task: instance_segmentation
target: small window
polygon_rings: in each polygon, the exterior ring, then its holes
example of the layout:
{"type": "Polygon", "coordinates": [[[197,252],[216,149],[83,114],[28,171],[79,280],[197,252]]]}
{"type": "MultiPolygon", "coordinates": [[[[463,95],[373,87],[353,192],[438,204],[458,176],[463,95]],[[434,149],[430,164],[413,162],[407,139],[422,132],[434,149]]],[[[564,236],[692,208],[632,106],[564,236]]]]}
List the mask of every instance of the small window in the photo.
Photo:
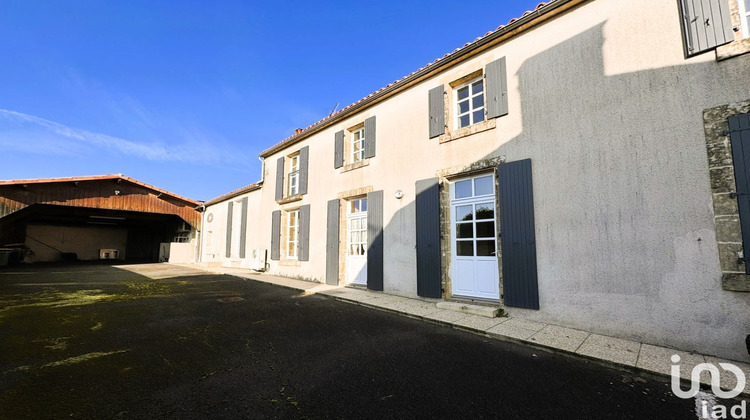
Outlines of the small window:
{"type": "Polygon", "coordinates": [[[469,82],[455,89],[456,119],[456,128],[463,128],[481,122],[485,120],[484,87],[484,80],[480,77],[469,82]]]}
{"type": "Polygon", "coordinates": [[[288,196],[293,196],[298,194],[299,190],[299,154],[290,157],[290,171],[288,177],[288,196]]]}
{"type": "Polygon", "coordinates": [[[288,212],[287,227],[286,246],[287,244],[287,259],[297,259],[298,255],[297,253],[298,241],[298,234],[299,214],[299,210],[296,210],[288,212]]]}
{"type": "Polygon", "coordinates": [[[742,30],[742,34],[743,38],[750,38],[750,0],[738,0],[739,6],[739,11],[741,23],[742,30]]]}
{"type": "Polygon", "coordinates": [[[364,156],[364,149],[365,131],[363,127],[352,132],[351,143],[351,163],[355,163],[363,160],[364,156]]]}

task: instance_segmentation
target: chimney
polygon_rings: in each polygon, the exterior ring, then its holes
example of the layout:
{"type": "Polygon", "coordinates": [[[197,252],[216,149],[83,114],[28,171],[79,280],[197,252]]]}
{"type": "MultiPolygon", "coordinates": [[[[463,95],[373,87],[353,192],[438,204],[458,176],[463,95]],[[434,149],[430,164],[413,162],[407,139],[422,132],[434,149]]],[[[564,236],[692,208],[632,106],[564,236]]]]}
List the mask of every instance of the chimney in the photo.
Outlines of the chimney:
{"type": "Polygon", "coordinates": [[[302,128],[296,128],[294,134],[295,136],[301,134],[303,130],[302,128]]]}

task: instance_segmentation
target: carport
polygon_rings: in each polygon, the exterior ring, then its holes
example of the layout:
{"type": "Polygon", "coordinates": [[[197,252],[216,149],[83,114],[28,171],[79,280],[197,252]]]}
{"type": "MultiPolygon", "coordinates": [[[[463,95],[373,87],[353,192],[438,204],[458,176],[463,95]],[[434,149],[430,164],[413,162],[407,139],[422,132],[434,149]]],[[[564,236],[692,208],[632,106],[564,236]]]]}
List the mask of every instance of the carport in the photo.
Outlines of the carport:
{"type": "Polygon", "coordinates": [[[192,243],[199,229],[200,217],[196,209],[201,203],[177,195],[122,175],[106,175],[102,176],[46,179],[0,181],[0,246],[26,247],[26,262],[43,262],[65,260],[91,260],[108,259],[153,262],[160,260],[160,247],[163,260],[165,243],[192,243]]]}

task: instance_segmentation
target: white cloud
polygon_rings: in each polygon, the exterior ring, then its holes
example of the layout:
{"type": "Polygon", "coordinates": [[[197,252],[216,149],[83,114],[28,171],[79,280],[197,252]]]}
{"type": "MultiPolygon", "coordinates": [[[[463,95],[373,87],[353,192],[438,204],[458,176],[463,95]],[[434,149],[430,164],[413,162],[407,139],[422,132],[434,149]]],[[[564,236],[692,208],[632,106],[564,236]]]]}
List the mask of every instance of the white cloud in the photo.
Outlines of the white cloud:
{"type": "Polygon", "coordinates": [[[243,153],[213,144],[210,140],[196,133],[181,133],[186,140],[180,143],[166,145],[159,143],[140,143],[103,134],[71,127],[35,116],[4,109],[0,109],[0,142],[6,149],[43,154],[62,155],[96,153],[106,152],[121,154],[154,161],[171,161],[214,164],[221,163],[238,163],[245,159],[243,153]]]}

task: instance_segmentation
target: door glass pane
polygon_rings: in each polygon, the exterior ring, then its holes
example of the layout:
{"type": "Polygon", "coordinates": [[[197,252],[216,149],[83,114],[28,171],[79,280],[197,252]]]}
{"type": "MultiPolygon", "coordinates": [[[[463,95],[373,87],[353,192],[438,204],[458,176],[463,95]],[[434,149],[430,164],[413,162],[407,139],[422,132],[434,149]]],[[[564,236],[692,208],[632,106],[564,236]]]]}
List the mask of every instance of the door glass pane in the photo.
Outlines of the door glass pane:
{"type": "Polygon", "coordinates": [[[473,238],[473,224],[471,223],[457,223],[456,226],[456,232],[457,238],[473,238]]]}
{"type": "Polygon", "coordinates": [[[495,233],[494,230],[494,221],[487,222],[476,222],[476,238],[494,238],[495,233]]]}
{"type": "Polygon", "coordinates": [[[472,196],[472,189],[471,180],[465,180],[463,181],[459,181],[454,184],[455,194],[456,199],[464,198],[472,196]]]}
{"type": "Polygon", "coordinates": [[[482,203],[476,205],[476,220],[489,219],[494,219],[494,207],[493,203],[482,203]]]}
{"type": "Polygon", "coordinates": [[[473,209],[471,205],[466,205],[464,206],[456,206],[456,221],[465,221],[472,220],[473,216],[472,211],[473,209]]]}
{"type": "Polygon", "coordinates": [[[493,194],[493,186],[494,188],[492,176],[486,176],[484,177],[478,178],[474,180],[475,186],[475,194],[476,196],[493,194]]]}
{"type": "Polygon", "coordinates": [[[495,244],[494,240],[477,240],[477,256],[495,256],[495,244]]]}
{"type": "Polygon", "coordinates": [[[473,256],[473,241],[457,241],[456,244],[457,255],[460,256],[473,256]]]}

